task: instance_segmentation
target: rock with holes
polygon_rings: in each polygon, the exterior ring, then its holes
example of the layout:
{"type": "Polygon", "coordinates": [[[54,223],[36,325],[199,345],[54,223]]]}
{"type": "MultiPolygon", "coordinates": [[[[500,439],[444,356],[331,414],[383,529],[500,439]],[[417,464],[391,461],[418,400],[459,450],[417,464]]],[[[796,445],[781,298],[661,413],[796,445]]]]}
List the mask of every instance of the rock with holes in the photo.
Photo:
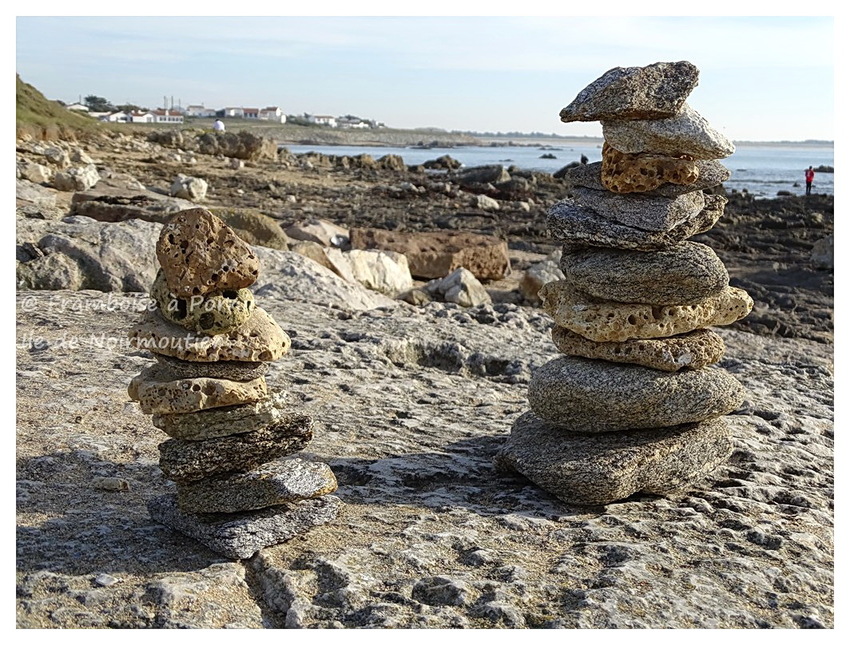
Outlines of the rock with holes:
{"type": "Polygon", "coordinates": [[[510,436],[496,458],[497,465],[520,473],[567,504],[600,505],[625,499],[637,493],[664,495],[675,494],[695,485],[729,457],[733,449],[730,430],[722,418],[664,428],[593,434],[564,431],[547,423],[532,413],[525,413],[514,423],[510,436]]]}
{"type": "Polygon", "coordinates": [[[197,482],[188,482],[177,485],[177,502],[181,510],[192,513],[230,513],[260,509],[334,493],[337,488],[336,478],[327,464],[302,460],[297,457],[269,462],[248,471],[205,478],[197,482]]]}
{"type": "MultiPolygon", "coordinates": [[[[650,190],[641,190],[640,194],[647,196],[652,196],[674,198],[689,192],[713,188],[725,182],[731,175],[730,171],[717,160],[696,160],[694,164],[697,174],[696,180],[688,184],[665,183],[651,182],[659,186],[650,190]]],[[[571,187],[582,187],[600,191],[610,190],[621,193],[638,191],[623,190],[619,188],[626,188],[625,182],[622,186],[614,180],[612,189],[610,181],[608,185],[603,184],[602,177],[603,161],[587,164],[580,164],[566,170],[563,175],[564,183],[571,187]]],[[[608,172],[609,180],[613,179],[613,174],[609,165],[608,172]]],[[[632,188],[637,188],[637,184],[633,184],[632,188]]]]}
{"type": "Polygon", "coordinates": [[[742,288],[728,287],[719,293],[689,305],[651,305],[600,300],[578,290],[566,281],[550,282],[542,288],[539,293],[545,311],[554,319],[555,323],[591,340],[602,342],[620,342],[632,339],[669,337],[705,327],[730,324],[746,316],[753,307],[753,300],[742,288]]]}
{"type": "Polygon", "coordinates": [[[277,424],[283,416],[285,397],[283,393],[276,392],[263,399],[253,403],[216,408],[185,414],[153,414],[152,424],[173,438],[191,441],[196,441],[252,432],[277,424]]]}
{"type": "Polygon", "coordinates": [[[221,291],[248,287],[255,282],[259,274],[259,261],[249,245],[239,238],[233,230],[204,208],[193,208],[176,213],[163,228],[157,244],[156,253],[170,291],[179,297],[197,296],[221,291]]]}
{"type": "Polygon", "coordinates": [[[640,193],[652,191],[667,183],[685,186],[694,185],[699,177],[699,168],[694,160],[689,157],[675,157],[653,153],[643,153],[629,154],[621,152],[606,142],[603,146],[601,168],[601,182],[607,190],[618,193],[640,193]]]}
{"type": "Polygon", "coordinates": [[[133,378],[128,388],[128,393],[131,399],[139,402],[142,412],[146,414],[173,414],[190,413],[205,409],[249,403],[261,400],[268,393],[264,377],[245,382],[208,378],[178,378],[162,365],[153,365],[143,370],[140,374],[133,378]]]}
{"type": "Polygon", "coordinates": [[[207,335],[222,334],[238,327],[249,319],[255,308],[254,296],[248,288],[232,289],[195,296],[179,297],[170,291],[166,283],[163,273],[160,269],[149,294],[156,302],[162,317],[185,328],[207,335]]]}
{"type": "Polygon", "coordinates": [[[627,365],[562,355],[535,370],[529,383],[528,398],[532,411],[545,422],[572,432],[595,433],[666,427],[712,419],[733,412],[744,401],[744,389],[736,379],[725,371],[712,367],[671,373],[635,365],[627,365]]]}
{"type": "Polygon", "coordinates": [[[725,348],[722,338],[713,331],[706,329],[698,329],[685,334],[665,338],[629,340],[621,342],[599,342],[588,339],[568,329],[555,325],[552,330],[552,339],[559,351],[565,355],[622,363],[633,364],[665,371],[677,371],[683,369],[698,369],[717,362],[722,358],[725,348]]]}
{"type": "Polygon", "coordinates": [[[205,362],[228,361],[267,362],[276,360],[288,352],[291,345],[291,339],[262,308],[256,307],[250,318],[234,330],[211,336],[195,333],[162,318],[157,311],[146,311],[141,322],[132,328],[129,335],[131,346],[138,349],[146,349],[154,353],[166,355],[187,361],[205,362]]]}
{"type": "Polygon", "coordinates": [[[687,241],[665,250],[647,252],[600,248],[566,249],[562,256],[560,266],[564,273],[564,279],[577,289],[599,299],[655,305],[682,305],[695,304],[724,290],[730,284],[726,267],[709,246],[687,241]]]}

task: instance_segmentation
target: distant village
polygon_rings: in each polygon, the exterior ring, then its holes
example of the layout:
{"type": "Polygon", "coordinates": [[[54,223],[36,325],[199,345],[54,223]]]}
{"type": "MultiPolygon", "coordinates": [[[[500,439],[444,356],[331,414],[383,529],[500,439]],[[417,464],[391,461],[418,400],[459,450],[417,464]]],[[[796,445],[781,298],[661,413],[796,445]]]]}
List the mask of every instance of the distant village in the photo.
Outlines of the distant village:
{"type": "Polygon", "coordinates": [[[137,110],[95,111],[83,103],[75,103],[64,106],[70,110],[83,112],[102,121],[114,123],[150,123],[183,124],[186,118],[228,118],[286,123],[289,121],[294,123],[326,126],[331,128],[354,129],[385,128],[384,124],[350,115],[336,116],[305,114],[301,116],[286,116],[279,107],[273,106],[262,108],[228,107],[218,109],[206,107],[202,105],[190,105],[184,108],[179,106],[152,110],[141,109],[137,110]]]}

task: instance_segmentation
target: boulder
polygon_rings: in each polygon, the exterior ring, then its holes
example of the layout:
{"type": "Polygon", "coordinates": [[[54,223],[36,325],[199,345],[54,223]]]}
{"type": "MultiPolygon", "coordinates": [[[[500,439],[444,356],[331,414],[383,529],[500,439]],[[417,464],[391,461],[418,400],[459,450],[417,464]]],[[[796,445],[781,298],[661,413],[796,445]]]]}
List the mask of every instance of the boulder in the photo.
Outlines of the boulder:
{"type": "Polygon", "coordinates": [[[271,161],[277,159],[278,150],[277,145],[273,139],[259,136],[244,130],[235,133],[231,132],[207,132],[197,136],[196,143],[198,152],[209,155],[221,155],[226,157],[252,161],[267,160],[271,161]]]}
{"type": "Polygon", "coordinates": [[[403,172],[407,170],[407,167],[402,157],[394,154],[388,154],[381,157],[377,160],[378,166],[383,169],[398,172],[403,172]]]}
{"type": "Polygon", "coordinates": [[[463,186],[468,186],[480,184],[493,184],[510,181],[511,177],[507,170],[501,165],[489,165],[467,168],[451,175],[451,180],[463,186]]]}
{"type": "Polygon", "coordinates": [[[343,251],[333,248],[325,249],[325,254],[328,260],[334,267],[336,273],[346,279],[357,282],[368,288],[393,297],[412,288],[413,283],[406,256],[392,251],[366,250],[355,249],[348,251],[343,251]]]}
{"type": "Polygon", "coordinates": [[[351,229],[351,248],[388,250],[401,253],[407,257],[411,274],[416,278],[427,279],[440,278],[463,266],[481,280],[499,280],[510,273],[510,263],[506,242],[494,237],[463,232],[452,232],[448,231],[408,233],[378,229],[351,229]]]}
{"type": "Polygon", "coordinates": [[[289,239],[280,226],[279,222],[255,209],[248,208],[210,207],[208,210],[220,219],[236,233],[246,244],[261,246],[284,251],[288,249],[289,239]]]}
{"type": "Polygon", "coordinates": [[[16,165],[16,178],[26,180],[38,184],[49,183],[55,171],[43,165],[25,160],[19,160],[16,165]]]}
{"type": "Polygon", "coordinates": [[[326,247],[342,247],[347,243],[349,236],[349,231],[329,221],[314,218],[294,223],[285,229],[285,232],[288,237],[294,240],[314,242],[326,247]]]}
{"type": "Polygon", "coordinates": [[[497,200],[482,194],[474,196],[472,203],[473,207],[487,211],[496,211],[500,209],[500,205],[497,200]]]}
{"type": "Polygon", "coordinates": [[[553,281],[564,280],[564,275],[557,261],[547,259],[542,262],[537,263],[529,267],[525,272],[519,283],[519,289],[525,300],[535,305],[539,305],[541,301],[538,295],[541,288],[546,284],[553,281]]]}
{"type": "Polygon", "coordinates": [[[680,111],[689,94],[698,83],[699,70],[692,64],[686,61],[674,62],[661,62],[642,67],[613,68],[582,90],[572,102],[559,113],[562,122],[583,121],[596,121],[622,119],[661,119],[674,116],[680,111]]]}
{"type": "Polygon", "coordinates": [[[72,164],[69,152],[64,148],[57,146],[50,146],[43,149],[41,153],[50,164],[62,169],[69,168],[72,164]]]}
{"type": "Polygon", "coordinates": [[[51,208],[56,206],[57,202],[57,194],[55,190],[41,185],[25,179],[16,179],[16,186],[15,195],[17,204],[21,206],[21,202],[25,202],[40,207],[51,208]]]}
{"type": "Polygon", "coordinates": [[[433,299],[454,303],[464,307],[471,307],[492,302],[489,294],[471,272],[461,267],[443,278],[430,281],[422,287],[423,291],[433,299]]]}
{"type": "Polygon", "coordinates": [[[172,183],[170,190],[170,196],[181,198],[194,202],[203,201],[206,197],[208,186],[207,182],[201,178],[187,176],[179,173],[172,183]]]}
{"type": "Polygon", "coordinates": [[[462,164],[448,155],[443,155],[435,159],[425,161],[423,165],[425,169],[438,170],[457,170],[461,168],[462,164]]]}
{"type": "Polygon", "coordinates": [[[88,190],[96,185],[100,178],[97,169],[94,165],[73,167],[66,171],[59,171],[54,174],[51,183],[52,186],[58,190],[70,192],[73,191],[84,191],[88,190]]]}
{"type": "Polygon", "coordinates": [[[830,235],[826,237],[816,241],[813,246],[811,253],[811,261],[816,267],[826,269],[834,269],[834,235],[830,235]]]}
{"type": "Polygon", "coordinates": [[[94,189],[76,193],[72,196],[70,214],[87,217],[103,222],[118,222],[130,219],[139,219],[151,222],[164,223],[176,212],[194,207],[192,202],[145,190],[130,190],[126,188],[110,186],[99,185],[94,189]]]}

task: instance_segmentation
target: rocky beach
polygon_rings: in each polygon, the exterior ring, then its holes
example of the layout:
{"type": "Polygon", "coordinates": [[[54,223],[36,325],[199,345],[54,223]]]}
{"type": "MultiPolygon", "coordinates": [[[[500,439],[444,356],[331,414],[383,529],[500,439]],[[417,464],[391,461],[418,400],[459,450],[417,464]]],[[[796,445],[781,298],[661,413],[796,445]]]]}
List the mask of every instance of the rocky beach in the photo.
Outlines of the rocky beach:
{"type": "MultiPolygon", "coordinates": [[[[548,364],[581,347],[596,362],[605,345],[556,330],[540,289],[571,276],[611,298],[618,279],[598,277],[597,254],[571,254],[551,233],[550,210],[566,197],[578,199],[600,173],[576,160],[568,172],[550,174],[500,166],[465,168],[443,153],[421,166],[408,166],[398,157],[295,155],[251,131],[219,133],[190,129],[60,131],[19,128],[16,151],[17,626],[21,628],[453,628],[831,628],[833,620],[833,196],[762,198],[726,191],[702,160],[699,211],[728,199],[713,228],[695,227],[686,239],[703,266],[717,258],[708,291],[743,290],[753,299],[752,312],[712,328],[704,359],[716,368],[741,385],[722,410],[724,446],[713,470],[670,494],[646,484],[609,503],[570,503],[500,463],[513,424],[529,411],[529,387],[548,364]],[[283,358],[214,356],[205,370],[190,369],[198,354],[164,358],[132,343],[127,332],[151,315],[152,299],[196,283],[158,278],[157,244],[176,213],[199,209],[225,224],[258,261],[257,279],[236,287],[247,320],[257,302],[292,344],[283,358]],[[216,404],[245,420],[273,413],[312,419],[310,443],[201,478],[199,487],[163,471],[164,441],[200,444],[231,439],[193,434],[207,403],[159,407],[161,396],[128,395],[127,383],[153,366],[170,372],[167,380],[263,382],[261,390],[216,404]],[[237,553],[219,551],[151,516],[150,501],[164,494],[182,499],[201,515],[258,514],[317,494],[334,500],[336,517],[237,553]],[[214,507],[282,456],[292,472],[322,469],[322,482],[249,511],[245,503],[214,507]],[[229,493],[206,490],[224,476],[229,493]]],[[[215,338],[244,323],[230,318],[177,323],[215,338]]],[[[670,432],[658,453],[682,455],[689,447],[670,432]]],[[[688,220],[673,213],[657,226],[662,237],[688,220]]],[[[711,446],[717,431],[709,419],[699,440],[711,446]]],[[[707,296],[699,290],[684,308],[707,296]]]]}

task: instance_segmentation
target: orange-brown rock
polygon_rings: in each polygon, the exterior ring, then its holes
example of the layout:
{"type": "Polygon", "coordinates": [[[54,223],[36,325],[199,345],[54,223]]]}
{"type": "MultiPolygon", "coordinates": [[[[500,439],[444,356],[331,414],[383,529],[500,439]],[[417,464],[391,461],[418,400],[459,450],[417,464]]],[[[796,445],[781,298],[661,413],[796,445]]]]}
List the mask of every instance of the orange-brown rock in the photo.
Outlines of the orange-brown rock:
{"type": "Polygon", "coordinates": [[[653,190],[666,183],[685,185],[693,184],[699,178],[699,171],[696,163],[693,159],[686,157],[679,158],[649,153],[626,154],[605,143],[602,152],[601,182],[611,192],[624,193],[644,192],[653,190]]]}
{"type": "Polygon", "coordinates": [[[178,297],[198,296],[213,292],[247,287],[255,282],[259,274],[259,261],[249,245],[240,238],[232,229],[206,209],[192,208],[177,213],[163,228],[157,244],[156,252],[169,290],[178,297]]]}

